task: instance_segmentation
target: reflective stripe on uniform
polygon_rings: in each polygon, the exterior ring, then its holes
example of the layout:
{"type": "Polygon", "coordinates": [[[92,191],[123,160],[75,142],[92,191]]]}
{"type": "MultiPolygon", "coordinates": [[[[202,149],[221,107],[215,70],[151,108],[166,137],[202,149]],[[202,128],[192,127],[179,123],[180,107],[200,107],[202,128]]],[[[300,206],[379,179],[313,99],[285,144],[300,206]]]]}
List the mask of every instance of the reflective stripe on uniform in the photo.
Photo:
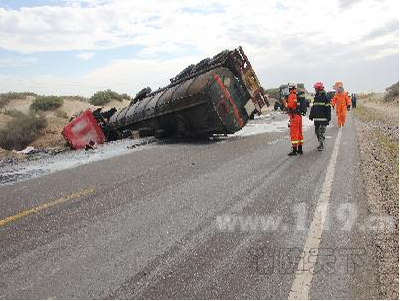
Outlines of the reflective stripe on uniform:
{"type": "Polygon", "coordinates": [[[327,121],[327,118],[313,118],[313,121],[327,121]]]}
{"type": "Polygon", "coordinates": [[[314,102],[313,105],[315,106],[319,106],[317,105],[322,106],[330,106],[330,103],[320,102],[314,102]]]}

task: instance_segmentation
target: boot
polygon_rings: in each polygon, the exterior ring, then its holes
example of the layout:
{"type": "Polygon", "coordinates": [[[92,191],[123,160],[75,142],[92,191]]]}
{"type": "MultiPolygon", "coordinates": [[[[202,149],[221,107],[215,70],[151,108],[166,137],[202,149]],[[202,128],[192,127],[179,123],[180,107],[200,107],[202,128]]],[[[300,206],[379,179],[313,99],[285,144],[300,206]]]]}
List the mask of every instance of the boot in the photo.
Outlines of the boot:
{"type": "Polygon", "coordinates": [[[299,145],[298,148],[297,153],[301,155],[303,155],[302,145],[299,145]]]}
{"type": "Polygon", "coordinates": [[[320,143],[317,149],[319,150],[317,151],[322,151],[324,147],[323,146],[323,142],[320,142],[320,143]]]}
{"type": "Polygon", "coordinates": [[[296,156],[297,154],[297,146],[293,146],[292,150],[293,151],[289,153],[288,156],[296,156]]]}

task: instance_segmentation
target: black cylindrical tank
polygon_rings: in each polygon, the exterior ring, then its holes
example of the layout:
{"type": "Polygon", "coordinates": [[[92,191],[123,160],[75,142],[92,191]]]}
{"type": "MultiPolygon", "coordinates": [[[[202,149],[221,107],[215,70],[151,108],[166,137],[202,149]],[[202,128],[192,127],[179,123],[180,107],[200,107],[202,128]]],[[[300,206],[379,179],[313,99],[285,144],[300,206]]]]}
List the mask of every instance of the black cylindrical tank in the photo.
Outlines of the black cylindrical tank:
{"type": "Polygon", "coordinates": [[[245,125],[249,117],[245,109],[246,104],[250,99],[250,95],[230,70],[223,67],[209,71],[196,77],[189,79],[178,84],[172,85],[151,94],[145,98],[123,109],[111,117],[108,125],[111,131],[120,132],[128,129],[133,130],[147,129],[151,134],[161,133],[184,135],[205,135],[234,133],[245,125]]]}

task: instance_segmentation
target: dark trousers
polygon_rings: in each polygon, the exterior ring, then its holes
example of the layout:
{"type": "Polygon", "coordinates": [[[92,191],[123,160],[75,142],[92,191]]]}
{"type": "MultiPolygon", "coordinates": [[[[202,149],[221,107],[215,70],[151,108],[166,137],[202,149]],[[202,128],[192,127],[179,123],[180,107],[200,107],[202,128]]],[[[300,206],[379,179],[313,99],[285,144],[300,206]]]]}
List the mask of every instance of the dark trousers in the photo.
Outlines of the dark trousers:
{"type": "Polygon", "coordinates": [[[317,138],[320,143],[324,141],[325,139],[326,125],[322,124],[315,124],[315,133],[317,137],[317,138]]]}

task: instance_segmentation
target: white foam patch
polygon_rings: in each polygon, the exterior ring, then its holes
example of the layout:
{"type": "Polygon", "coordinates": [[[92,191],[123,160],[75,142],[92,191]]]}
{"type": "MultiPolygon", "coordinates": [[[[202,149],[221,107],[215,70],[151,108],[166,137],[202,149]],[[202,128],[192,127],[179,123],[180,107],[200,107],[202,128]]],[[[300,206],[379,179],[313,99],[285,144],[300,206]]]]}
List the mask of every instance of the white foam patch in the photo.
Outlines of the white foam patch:
{"type": "Polygon", "coordinates": [[[118,141],[106,143],[102,145],[98,145],[96,149],[87,151],[83,150],[69,151],[53,156],[47,156],[38,160],[25,162],[10,166],[6,166],[0,169],[1,175],[2,173],[0,184],[11,184],[11,183],[36,177],[58,171],[73,168],[85,164],[107,159],[145,149],[155,146],[154,138],[133,139],[126,139],[118,141]],[[133,145],[137,145],[135,148],[129,148],[133,145]]]}
{"type": "MultiPolygon", "coordinates": [[[[249,136],[266,133],[276,133],[289,131],[288,125],[289,121],[289,118],[287,114],[283,114],[280,112],[272,112],[266,115],[256,116],[254,120],[250,120],[241,130],[236,133],[228,136],[239,137],[244,137],[249,136]]],[[[313,123],[306,115],[303,119],[303,130],[307,130],[313,123]]]]}

